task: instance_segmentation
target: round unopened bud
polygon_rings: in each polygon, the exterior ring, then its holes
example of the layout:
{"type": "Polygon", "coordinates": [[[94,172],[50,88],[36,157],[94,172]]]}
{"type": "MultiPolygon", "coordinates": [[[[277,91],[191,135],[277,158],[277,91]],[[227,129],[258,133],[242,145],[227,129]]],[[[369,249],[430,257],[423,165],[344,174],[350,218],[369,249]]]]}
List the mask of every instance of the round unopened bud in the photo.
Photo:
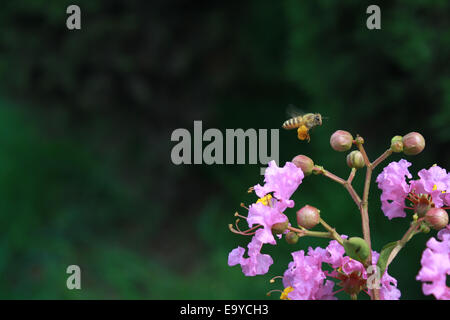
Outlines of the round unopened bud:
{"type": "Polygon", "coordinates": [[[307,176],[311,174],[313,170],[314,164],[313,160],[310,158],[304,155],[297,155],[297,156],[293,158],[292,163],[293,163],[299,168],[303,171],[304,175],[307,176]]]}
{"type": "Polygon", "coordinates": [[[394,136],[391,140],[391,147],[390,147],[393,152],[398,153],[403,151],[403,137],[398,135],[396,136],[394,136]]]}
{"type": "Polygon", "coordinates": [[[277,223],[273,225],[272,226],[272,232],[276,234],[281,234],[287,229],[289,222],[287,221],[285,222],[277,223]]]}
{"type": "Polygon", "coordinates": [[[425,221],[434,229],[438,230],[442,229],[447,226],[449,222],[449,218],[447,213],[444,209],[440,208],[432,208],[426,213],[425,217],[425,221]]]}
{"type": "Polygon", "coordinates": [[[355,150],[353,151],[347,155],[346,162],[347,160],[347,165],[351,168],[361,169],[362,168],[365,166],[364,158],[360,151],[355,150]]]}
{"type": "Polygon", "coordinates": [[[359,237],[353,237],[346,240],[344,240],[344,247],[347,255],[352,258],[361,262],[362,262],[366,261],[368,257],[370,252],[369,247],[366,241],[363,239],[359,237]]]}
{"type": "Polygon", "coordinates": [[[348,151],[352,146],[353,142],[353,137],[349,132],[341,130],[337,130],[339,131],[334,132],[331,137],[330,140],[330,144],[333,149],[340,152],[348,151]]]}
{"type": "Polygon", "coordinates": [[[402,140],[403,144],[403,150],[404,154],[409,155],[416,155],[423,151],[423,150],[425,146],[425,140],[423,136],[419,133],[415,132],[411,132],[404,136],[402,140]]]}
{"type": "Polygon", "coordinates": [[[285,237],[288,244],[293,244],[297,243],[299,238],[297,234],[297,233],[290,231],[292,232],[287,233],[285,237]]]}
{"type": "Polygon", "coordinates": [[[316,208],[309,205],[304,206],[304,207],[297,211],[297,221],[298,225],[307,229],[310,229],[317,225],[320,221],[320,212],[321,211],[316,208]]]}

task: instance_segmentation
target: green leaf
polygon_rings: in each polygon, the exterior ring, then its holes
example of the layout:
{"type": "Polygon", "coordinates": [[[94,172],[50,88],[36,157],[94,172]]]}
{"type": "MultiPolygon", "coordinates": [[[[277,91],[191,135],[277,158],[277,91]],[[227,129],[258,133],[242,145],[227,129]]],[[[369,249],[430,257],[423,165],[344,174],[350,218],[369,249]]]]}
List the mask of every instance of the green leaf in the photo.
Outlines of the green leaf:
{"type": "Polygon", "coordinates": [[[381,250],[379,258],[377,262],[377,266],[379,267],[380,271],[380,276],[382,276],[387,266],[387,263],[391,254],[393,249],[397,246],[398,242],[399,241],[395,241],[387,244],[381,250]]]}

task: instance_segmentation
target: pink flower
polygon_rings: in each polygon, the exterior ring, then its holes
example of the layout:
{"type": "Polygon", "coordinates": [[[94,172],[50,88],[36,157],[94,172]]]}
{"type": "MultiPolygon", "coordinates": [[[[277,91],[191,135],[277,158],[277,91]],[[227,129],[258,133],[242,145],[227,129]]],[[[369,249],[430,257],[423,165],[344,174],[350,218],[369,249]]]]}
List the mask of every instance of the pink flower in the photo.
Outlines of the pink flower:
{"type": "MultiPolygon", "coordinates": [[[[412,202],[415,209],[422,205],[422,210],[433,207],[439,208],[446,204],[450,204],[450,196],[447,190],[450,190],[450,173],[436,165],[433,166],[427,170],[425,169],[420,170],[418,174],[420,179],[407,182],[406,178],[412,179],[412,177],[408,170],[410,163],[403,159],[398,162],[392,162],[387,166],[383,170],[378,176],[376,180],[378,186],[382,191],[381,198],[382,206],[382,210],[389,219],[406,216],[404,209],[406,208],[405,199],[407,198],[412,202]]],[[[425,214],[426,212],[421,213],[419,208],[419,214],[425,214]]]]}
{"type": "Polygon", "coordinates": [[[434,203],[437,208],[443,207],[445,198],[448,200],[448,195],[445,195],[446,190],[450,190],[450,174],[444,169],[438,166],[434,165],[427,170],[423,169],[418,172],[418,176],[422,179],[416,180],[411,182],[411,191],[420,194],[427,194],[431,195],[434,203]]]}
{"type": "Polygon", "coordinates": [[[261,254],[262,242],[255,237],[253,237],[251,242],[248,245],[248,252],[249,258],[244,258],[245,249],[239,246],[230,252],[228,258],[228,265],[232,266],[240,264],[243,272],[246,276],[262,275],[268,273],[269,267],[273,264],[273,260],[269,255],[265,254],[261,254]]]}
{"type": "Polygon", "coordinates": [[[295,261],[290,262],[287,269],[284,274],[283,279],[283,284],[286,288],[290,287],[294,289],[288,293],[288,298],[292,300],[312,300],[335,299],[332,294],[334,285],[333,281],[323,281],[327,278],[321,267],[321,260],[313,256],[305,256],[304,250],[302,250],[291,253],[295,261]]]}
{"type": "MultiPolygon", "coordinates": [[[[292,288],[287,295],[288,298],[294,300],[300,299],[301,300],[307,299],[311,300],[318,299],[336,299],[334,294],[343,290],[349,293],[357,293],[366,288],[368,277],[365,267],[362,263],[345,255],[345,249],[336,241],[333,239],[325,249],[318,247],[314,249],[310,247],[306,256],[303,250],[292,253],[294,261],[290,263],[283,277],[283,285],[287,288],[292,288]],[[339,280],[340,290],[333,292],[334,282],[326,278],[329,277],[339,280]],[[322,263],[328,263],[333,270],[331,272],[322,270],[322,263]]],[[[386,272],[380,280],[380,298],[386,300],[395,300],[399,299],[401,294],[397,287],[397,281],[386,272]]],[[[378,259],[379,254],[373,251],[373,264],[375,265],[378,259]]]]}
{"type": "Polygon", "coordinates": [[[392,162],[387,166],[383,170],[378,176],[376,180],[378,186],[382,191],[381,198],[382,206],[382,210],[386,216],[390,219],[397,217],[405,217],[406,215],[404,210],[405,206],[404,201],[410,190],[408,183],[406,181],[406,177],[412,178],[411,174],[409,173],[408,168],[412,164],[403,159],[398,162],[392,162]]]}
{"type": "Polygon", "coordinates": [[[261,198],[271,192],[273,192],[274,197],[287,207],[293,208],[294,202],[290,198],[301,183],[304,177],[303,171],[291,162],[287,162],[283,168],[278,167],[275,161],[273,160],[268,163],[268,167],[265,172],[264,186],[258,185],[254,186],[255,193],[261,198]]]}
{"type": "Polygon", "coordinates": [[[264,227],[257,230],[255,236],[257,239],[263,243],[269,243],[275,245],[276,242],[272,233],[272,226],[277,223],[287,222],[288,218],[281,212],[284,207],[281,202],[271,198],[270,205],[265,205],[262,203],[257,203],[253,204],[249,207],[249,211],[247,219],[248,224],[250,228],[254,225],[260,225],[264,227]]]}
{"type": "Polygon", "coordinates": [[[446,279],[449,274],[450,276],[450,225],[440,231],[437,236],[440,241],[434,238],[430,238],[427,243],[427,249],[425,249],[422,255],[421,262],[422,267],[417,276],[416,279],[423,282],[422,288],[425,295],[433,294],[437,299],[444,300],[450,300],[450,289],[446,284],[446,279]]]}

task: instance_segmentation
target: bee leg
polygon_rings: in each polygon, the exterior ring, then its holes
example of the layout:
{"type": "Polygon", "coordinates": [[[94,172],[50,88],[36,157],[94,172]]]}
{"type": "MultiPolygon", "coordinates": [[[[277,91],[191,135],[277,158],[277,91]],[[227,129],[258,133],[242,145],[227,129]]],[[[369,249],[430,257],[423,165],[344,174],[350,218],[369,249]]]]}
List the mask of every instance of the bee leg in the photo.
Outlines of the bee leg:
{"type": "Polygon", "coordinates": [[[310,139],[311,141],[309,133],[307,133],[307,142],[310,143],[310,139]]]}

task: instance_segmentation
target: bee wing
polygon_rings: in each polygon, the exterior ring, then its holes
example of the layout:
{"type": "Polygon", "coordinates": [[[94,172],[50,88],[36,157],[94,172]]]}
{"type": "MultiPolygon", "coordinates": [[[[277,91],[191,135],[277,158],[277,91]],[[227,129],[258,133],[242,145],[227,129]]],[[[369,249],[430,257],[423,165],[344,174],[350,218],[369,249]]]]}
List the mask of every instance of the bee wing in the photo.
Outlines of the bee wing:
{"type": "Polygon", "coordinates": [[[293,104],[289,104],[286,110],[286,114],[288,118],[294,118],[300,116],[302,116],[307,113],[305,112],[294,105],[293,104]]]}

